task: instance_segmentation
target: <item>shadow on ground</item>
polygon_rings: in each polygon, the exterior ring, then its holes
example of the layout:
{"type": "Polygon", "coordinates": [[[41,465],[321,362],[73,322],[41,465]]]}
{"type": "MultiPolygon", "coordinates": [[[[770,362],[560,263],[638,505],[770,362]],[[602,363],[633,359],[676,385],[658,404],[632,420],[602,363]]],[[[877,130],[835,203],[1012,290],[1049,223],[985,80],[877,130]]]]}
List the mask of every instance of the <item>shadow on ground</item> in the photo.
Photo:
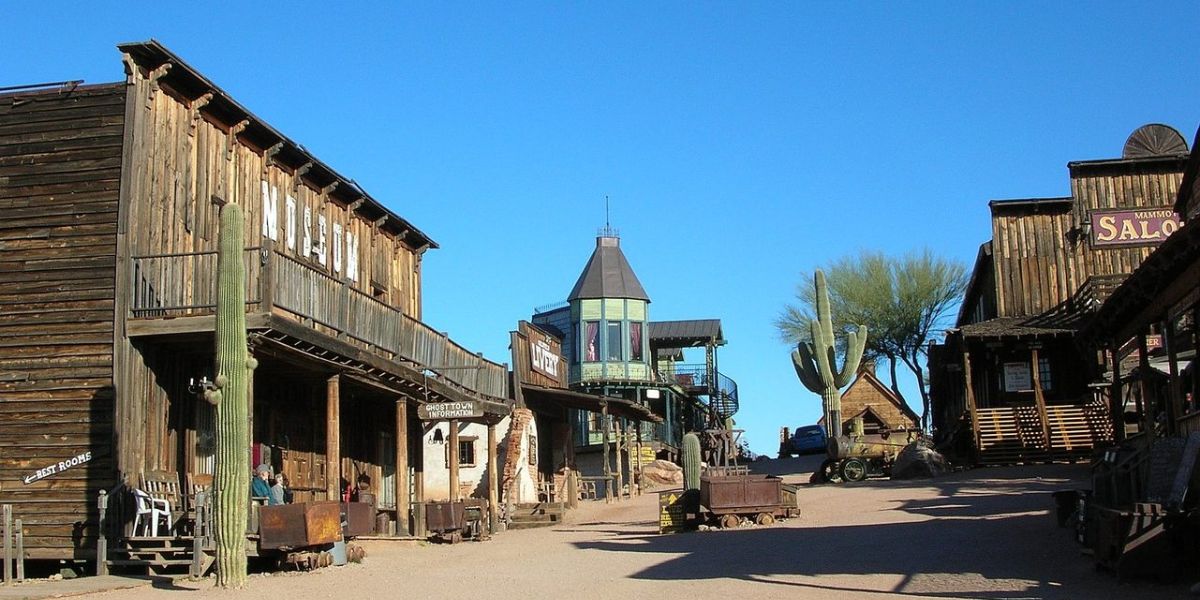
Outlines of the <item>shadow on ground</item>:
{"type": "Polygon", "coordinates": [[[630,577],[645,580],[705,580],[725,578],[779,585],[781,590],[805,588],[835,592],[875,592],[926,597],[991,599],[1006,598],[1070,599],[1120,597],[1178,597],[1181,588],[1148,582],[1120,583],[1111,575],[1096,572],[1089,557],[1082,557],[1068,530],[1058,528],[1052,515],[1052,492],[1072,486],[1068,477],[1029,478],[1029,472],[983,471],[977,476],[906,482],[872,481],[854,484],[866,488],[936,488],[937,497],[898,501],[889,520],[904,522],[813,527],[779,526],[657,536],[650,526],[627,527],[618,539],[575,543],[578,548],[616,552],[659,553],[670,556],[630,577]],[[848,587],[805,578],[817,576],[867,576],[890,573],[898,583],[886,590],[848,587]]]}

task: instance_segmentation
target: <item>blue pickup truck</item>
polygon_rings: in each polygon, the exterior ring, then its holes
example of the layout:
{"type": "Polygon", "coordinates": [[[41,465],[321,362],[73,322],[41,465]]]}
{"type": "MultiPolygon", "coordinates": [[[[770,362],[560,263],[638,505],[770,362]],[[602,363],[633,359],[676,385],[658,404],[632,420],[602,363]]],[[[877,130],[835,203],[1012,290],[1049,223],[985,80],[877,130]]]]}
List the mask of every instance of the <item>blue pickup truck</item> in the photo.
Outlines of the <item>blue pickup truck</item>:
{"type": "Polygon", "coordinates": [[[827,442],[827,435],[822,425],[811,425],[799,427],[795,430],[790,439],[790,453],[798,454],[821,453],[826,452],[827,442]]]}

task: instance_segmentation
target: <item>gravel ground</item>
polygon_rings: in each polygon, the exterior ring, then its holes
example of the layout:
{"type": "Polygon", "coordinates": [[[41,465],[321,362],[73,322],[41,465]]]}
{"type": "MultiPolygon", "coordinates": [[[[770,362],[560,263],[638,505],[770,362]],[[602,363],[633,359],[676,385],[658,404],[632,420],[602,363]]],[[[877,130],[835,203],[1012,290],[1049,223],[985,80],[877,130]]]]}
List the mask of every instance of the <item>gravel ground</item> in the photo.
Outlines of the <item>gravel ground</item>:
{"type": "Polygon", "coordinates": [[[654,493],[613,505],[588,502],[557,527],[501,533],[486,543],[419,546],[367,541],[367,562],[313,572],[253,576],[247,589],[229,593],[213,590],[211,581],[163,583],[156,586],[88,596],[129,600],[167,596],[241,598],[646,598],[979,598],[1125,599],[1190,597],[1186,583],[1119,582],[1112,575],[1097,571],[1089,558],[1081,555],[1069,532],[1054,525],[1050,492],[1077,486],[1087,469],[1080,466],[1051,466],[973,470],[933,480],[907,482],[871,481],[853,485],[807,485],[807,477],[818,457],[761,462],[754,466],[805,484],[799,494],[804,515],[772,526],[657,536],[657,501],[654,493]]]}

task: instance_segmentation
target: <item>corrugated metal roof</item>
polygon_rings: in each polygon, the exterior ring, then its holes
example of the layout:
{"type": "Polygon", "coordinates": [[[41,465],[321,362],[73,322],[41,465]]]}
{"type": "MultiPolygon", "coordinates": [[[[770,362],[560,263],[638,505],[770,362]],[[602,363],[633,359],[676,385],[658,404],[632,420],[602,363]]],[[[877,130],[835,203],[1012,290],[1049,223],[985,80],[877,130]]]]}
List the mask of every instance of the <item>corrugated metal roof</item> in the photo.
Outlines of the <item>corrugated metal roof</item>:
{"type": "Polygon", "coordinates": [[[686,347],[707,345],[711,340],[718,345],[723,345],[726,341],[723,337],[720,319],[702,319],[696,320],[662,321],[649,323],[649,337],[652,345],[658,347],[686,347]]]}
{"type": "Polygon", "coordinates": [[[569,302],[580,299],[621,298],[643,300],[650,302],[649,298],[619,247],[619,238],[604,236],[597,237],[596,248],[568,297],[569,302]]]}

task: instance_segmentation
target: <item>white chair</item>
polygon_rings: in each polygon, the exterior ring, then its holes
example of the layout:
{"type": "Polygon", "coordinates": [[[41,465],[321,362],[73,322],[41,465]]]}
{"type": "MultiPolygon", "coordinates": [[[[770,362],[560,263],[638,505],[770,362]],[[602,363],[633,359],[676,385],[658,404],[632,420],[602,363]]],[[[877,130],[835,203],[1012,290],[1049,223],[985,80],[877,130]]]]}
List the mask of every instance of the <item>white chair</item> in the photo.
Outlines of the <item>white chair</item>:
{"type": "Polygon", "coordinates": [[[133,529],[135,537],[138,533],[138,527],[140,523],[144,528],[148,525],[151,537],[158,537],[158,524],[160,518],[164,520],[168,533],[170,532],[171,522],[171,509],[169,501],[153,497],[143,490],[133,489],[135,499],[136,511],[133,529]],[[142,522],[143,515],[147,516],[149,524],[142,522]]]}

